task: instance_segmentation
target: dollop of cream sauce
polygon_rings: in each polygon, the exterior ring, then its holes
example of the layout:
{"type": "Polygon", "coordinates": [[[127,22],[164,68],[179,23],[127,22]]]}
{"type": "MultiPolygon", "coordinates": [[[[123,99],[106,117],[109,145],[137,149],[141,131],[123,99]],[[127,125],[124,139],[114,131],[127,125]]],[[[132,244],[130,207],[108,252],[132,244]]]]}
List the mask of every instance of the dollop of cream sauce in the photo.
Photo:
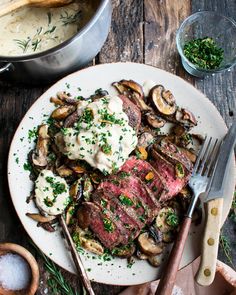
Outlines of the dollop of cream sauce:
{"type": "MultiPolygon", "coordinates": [[[[81,0],[66,6],[57,8],[47,8],[27,7],[16,10],[11,13],[0,18],[0,56],[18,56],[31,54],[44,51],[62,43],[77,33],[88,21],[94,12],[91,5],[90,1],[81,0]]],[[[2,0],[1,5],[12,2],[8,0],[2,0]]]]}
{"type": "Polygon", "coordinates": [[[46,213],[50,215],[57,215],[62,213],[68,204],[69,200],[69,188],[65,180],[58,176],[54,175],[52,171],[45,169],[40,172],[40,173],[35,183],[35,198],[37,206],[46,213]]]}
{"type": "Polygon", "coordinates": [[[65,128],[57,135],[55,140],[61,151],[63,153],[70,159],[75,160],[81,159],[89,163],[92,167],[97,168],[105,174],[109,174],[116,171],[126,160],[137,144],[137,136],[135,131],[129,124],[128,116],[123,111],[123,101],[117,96],[107,96],[92,102],[81,101],[81,102],[78,106],[78,111],[81,115],[80,118],[73,128],[65,128]]]}

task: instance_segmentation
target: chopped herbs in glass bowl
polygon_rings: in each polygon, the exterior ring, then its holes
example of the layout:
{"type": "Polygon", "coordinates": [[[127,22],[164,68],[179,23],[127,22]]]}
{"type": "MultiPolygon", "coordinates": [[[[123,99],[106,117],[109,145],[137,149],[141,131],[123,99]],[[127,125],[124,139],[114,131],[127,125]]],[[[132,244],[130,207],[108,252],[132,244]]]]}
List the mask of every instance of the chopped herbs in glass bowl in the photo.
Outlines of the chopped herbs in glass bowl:
{"type": "Polygon", "coordinates": [[[236,62],[236,25],[235,21],[229,18],[212,11],[201,11],[189,16],[181,25],[177,33],[176,38],[177,48],[181,58],[183,66],[187,72],[194,76],[203,78],[203,77],[230,69],[236,62]]]}

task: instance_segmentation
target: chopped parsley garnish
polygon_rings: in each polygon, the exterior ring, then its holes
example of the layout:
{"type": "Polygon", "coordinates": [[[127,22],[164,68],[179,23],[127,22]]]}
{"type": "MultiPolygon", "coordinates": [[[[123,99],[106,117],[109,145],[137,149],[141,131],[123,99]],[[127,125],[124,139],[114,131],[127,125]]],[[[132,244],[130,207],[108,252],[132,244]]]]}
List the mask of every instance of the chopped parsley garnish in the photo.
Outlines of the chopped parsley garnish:
{"type": "Polygon", "coordinates": [[[45,199],[44,197],[44,202],[47,207],[52,207],[54,202],[48,197],[46,197],[45,199]]]}
{"type": "Polygon", "coordinates": [[[169,212],[165,220],[165,222],[169,225],[173,227],[177,227],[179,224],[179,218],[176,214],[176,213],[169,212]]]}
{"type": "Polygon", "coordinates": [[[183,165],[181,163],[177,163],[175,167],[176,175],[178,178],[183,178],[185,175],[183,165]]]}
{"type": "Polygon", "coordinates": [[[119,196],[119,199],[122,205],[131,206],[134,204],[132,200],[128,197],[122,194],[119,196]]]}
{"type": "Polygon", "coordinates": [[[113,232],[114,230],[114,226],[111,220],[107,218],[103,218],[103,222],[104,228],[107,232],[113,232]]]}
{"type": "Polygon", "coordinates": [[[99,110],[98,113],[100,114],[100,118],[103,123],[112,123],[122,126],[124,126],[124,120],[122,119],[118,119],[116,118],[114,113],[112,114],[108,113],[108,110],[106,109],[102,109],[104,110],[99,110]]]}
{"type": "Polygon", "coordinates": [[[31,166],[30,162],[27,162],[23,164],[23,167],[25,171],[30,171],[31,173],[32,169],[32,164],[31,166]]]}
{"type": "Polygon", "coordinates": [[[100,202],[102,206],[102,207],[106,207],[107,205],[107,201],[103,199],[102,198],[100,202]]]}
{"type": "Polygon", "coordinates": [[[38,132],[37,127],[32,128],[34,129],[28,130],[28,138],[29,142],[36,141],[36,140],[38,136],[38,132]]]}
{"type": "Polygon", "coordinates": [[[112,150],[112,146],[110,144],[106,143],[102,145],[101,148],[102,152],[106,154],[111,154],[112,150]]]}
{"type": "Polygon", "coordinates": [[[205,38],[194,39],[188,42],[184,45],[184,53],[187,59],[194,64],[203,69],[215,69],[219,67],[223,59],[223,54],[224,52],[222,48],[218,47],[214,39],[209,37],[205,37],[205,38]]]}

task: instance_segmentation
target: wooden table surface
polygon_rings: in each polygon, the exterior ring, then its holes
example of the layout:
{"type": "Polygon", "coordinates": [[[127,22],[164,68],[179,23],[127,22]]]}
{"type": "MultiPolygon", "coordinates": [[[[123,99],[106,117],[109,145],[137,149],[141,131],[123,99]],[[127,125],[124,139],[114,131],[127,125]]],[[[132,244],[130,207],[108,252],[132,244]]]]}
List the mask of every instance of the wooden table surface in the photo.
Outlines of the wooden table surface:
{"type": "MultiPolygon", "coordinates": [[[[205,94],[216,106],[229,127],[236,118],[236,67],[230,71],[206,78],[203,80],[192,77],[183,70],[177,51],[175,41],[176,30],[184,19],[189,15],[200,10],[210,10],[217,11],[236,20],[236,0],[113,0],[113,9],[112,26],[107,40],[100,53],[94,60],[94,64],[121,61],[130,61],[152,65],[180,76],[205,94]]],[[[0,188],[0,242],[15,242],[28,247],[28,237],[21,225],[12,205],[7,184],[7,158],[10,142],[21,119],[31,105],[50,85],[42,87],[19,87],[0,81],[0,188]]],[[[236,229],[232,220],[228,218],[223,228],[223,232],[229,242],[233,262],[236,266],[236,248],[234,236],[236,229]]],[[[96,294],[107,295],[118,294],[122,287],[105,285],[93,283],[96,294]]],[[[37,294],[44,294],[47,285],[42,264],[39,260],[41,267],[41,283],[37,294]]],[[[76,277],[65,272],[65,278],[69,278],[73,286],[78,286],[76,277]]],[[[221,248],[218,256],[225,263],[229,264],[221,248]]],[[[53,294],[50,290],[48,294],[53,294]]]]}

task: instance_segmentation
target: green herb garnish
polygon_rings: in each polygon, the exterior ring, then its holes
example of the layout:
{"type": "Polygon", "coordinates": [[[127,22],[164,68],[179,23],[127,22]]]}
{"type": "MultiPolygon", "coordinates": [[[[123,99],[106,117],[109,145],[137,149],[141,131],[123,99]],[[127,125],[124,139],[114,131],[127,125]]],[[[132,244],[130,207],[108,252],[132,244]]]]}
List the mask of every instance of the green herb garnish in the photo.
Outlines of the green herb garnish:
{"type": "Polygon", "coordinates": [[[112,148],[110,144],[106,143],[102,145],[101,148],[102,152],[108,155],[111,154],[112,150],[112,148]]]}
{"type": "Polygon", "coordinates": [[[132,200],[128,197],[122,194],[119,196],[119,199],[122,205],[131,206],[134,204],[132,200]]]}
{"type": "Polygon", "coordinates": [[[113,232],[114,230],[114,226],[111,220],[107,218],[103,218],[103,222],[104,228],[107,232],[113,232]]]}
{"type": "Polygon", "coordinates": [[[210,37],[206,37],[204,38],[194,39],[190,41],[184,45],[184,53],[187,59],[191,62],[196,65],[200,68],[207,69],[215,69],[219,67],[223,59],[223,49],[217,46],[216,42],[211,38],[210,37]]]}
{"type": "Polygon", "coordinates": [[[165,220],[165,222],[169,225],[173,227],[177,227],[179,224],[179,218],[175,213],[169,212],[165,220]]]}

